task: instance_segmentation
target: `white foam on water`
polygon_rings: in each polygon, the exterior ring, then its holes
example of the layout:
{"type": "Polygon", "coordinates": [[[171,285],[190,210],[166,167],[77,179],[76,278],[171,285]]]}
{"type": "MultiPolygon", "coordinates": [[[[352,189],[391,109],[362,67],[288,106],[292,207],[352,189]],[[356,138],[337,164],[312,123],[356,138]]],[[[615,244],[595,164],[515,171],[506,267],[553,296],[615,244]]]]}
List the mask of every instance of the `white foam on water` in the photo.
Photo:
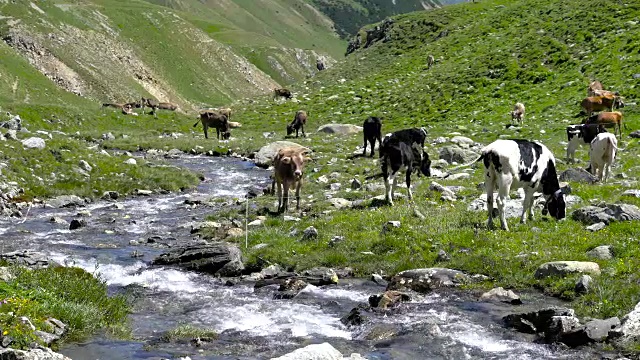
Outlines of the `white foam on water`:
{"type": "Polygon", "coordinates": [[[10,228],[0,228],[0,235],[2,235],[6,233],[10,228]]]}
{"type": "Polygon", "coordinates": [[[320,297],[330,299],[346,299],[351,300],[355,302],[367,302],[370,294],[358,291],[351,290],[338,288],[330,288],[326,289],[317,287],[313,285],[308,285],[299,293],[307,293],[320,297]]]}
{"type": "Polygon", "coordinates": [[[256,336],[263,336],[268,337],[281,335],[299,337],[315,335],[348,339],[352,339],[352,334],[348,331],[344,330],[338,318],[325,313],[318,307],[287,301],[277,301],[269,299],[262,299],[255,297],[241,297],[236,295],[236,300],[234,304],[215,301],[210,303],[216,308],[207,307],[199,312],[198,317],[203,322],[219,331],[230,330],[246,331],[256,336]]]}
{"type": "Polygon", "coordinates": [[[71,230],[67,229],[54,229],[54,230],[47,232],[37,233],[39,232],[34,232],[33,235],[39,238],[50,237],[48,236],[63,234],[68,234],[72,232],[71,230]]]}
{"type": "Polygon", "coordinates": [[[205,287],[196,283],[198,276],[197,274],[184,272],[179,270],[166,268],[158,268],[148,269],[146,264],[139,262],[131,265],[109,264],[101,264],[94,257],[88,260],[80,259],[75,259],[63,254],[51,254],[50,257],[59,263],[69,266],[76,266],[85,270],[106,281],[108,285],[126,286],[133,284],[138,284],[143,286],[161,291],[169,291],[179,293],[194,293],[208,291],[205,287]]]}

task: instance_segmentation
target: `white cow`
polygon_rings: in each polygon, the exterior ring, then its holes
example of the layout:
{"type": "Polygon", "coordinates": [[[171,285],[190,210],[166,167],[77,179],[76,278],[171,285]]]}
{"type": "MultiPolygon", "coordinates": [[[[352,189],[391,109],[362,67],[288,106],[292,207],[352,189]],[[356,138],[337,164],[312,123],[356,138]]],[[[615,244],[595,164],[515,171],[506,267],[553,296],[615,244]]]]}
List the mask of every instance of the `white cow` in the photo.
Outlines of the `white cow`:
{"type": "Polygon", "coordinates": [[[614,134],[608,133],[599,133],[592,141],[590,147],[590,164],[589,171],[593,174],[597,176],[600,181],[606,182],[610,172],[610,168],[614,161],[616,156],[617,146],[617,140],[614,134]]]}

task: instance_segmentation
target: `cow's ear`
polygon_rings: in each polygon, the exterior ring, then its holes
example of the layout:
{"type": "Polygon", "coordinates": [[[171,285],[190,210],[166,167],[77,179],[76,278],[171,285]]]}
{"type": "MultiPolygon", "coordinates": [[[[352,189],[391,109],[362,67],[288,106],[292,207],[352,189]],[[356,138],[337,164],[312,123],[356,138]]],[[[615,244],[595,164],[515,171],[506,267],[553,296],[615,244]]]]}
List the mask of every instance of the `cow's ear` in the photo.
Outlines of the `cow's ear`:
{"type": "Polygon", "coordinates": [[[291,157],[283,157],[281,160],[282,163],[286,164],[290,164],[291,162],[291,157]]]}
{"type": "Polygon", "coordinates": [[[303,156],[303,161],[305,162],[309,162],[313,161],[313,159],[309,157],[305,156],[304,158],[303,156]]]}

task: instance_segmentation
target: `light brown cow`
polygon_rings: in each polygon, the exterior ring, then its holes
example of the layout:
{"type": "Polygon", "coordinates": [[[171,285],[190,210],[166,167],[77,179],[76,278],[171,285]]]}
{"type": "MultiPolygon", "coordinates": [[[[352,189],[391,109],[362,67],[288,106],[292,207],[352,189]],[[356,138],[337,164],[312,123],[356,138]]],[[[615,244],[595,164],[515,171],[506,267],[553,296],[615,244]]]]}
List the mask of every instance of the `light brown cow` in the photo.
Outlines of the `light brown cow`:
{"type": "Polygon", "coordinates": [[[623,113],[615,111],[617,112],[602,112],[596,115],[591,116],[583,121],[583,124],[596,124],[601,125],[605,127],[614,127],[614,134],[619,133],[620,137],[622,136],[621,132],[621,128],[623,119],[623,113]]]}
{"type": "Polygon", "coordinates": [[[512,121],[517,120],[519,124],[523,123],[525,114],[525,108],[524,104],[517,102],[519,103],[516,103],[512,112],[511,113],[512,121]]]}
{"type": "Polygon", "coordinates": [[[289,196],[289,189],[295,186],[296,192],[296,210],[299,210],[300,204],[300,191],[303,181],[303,172],[305,161],[309,161],[305,156],[307,149],[296,147],[288,147],[279,150],[273,161],[274,171],[272,185],[272,193],[274,193],[277,184],[278,206],[278,213],[286,212],[288,208],[289,196]]]}
{"type": "Polygon", "coordinates": [[[588,87],[587,90],[587,95],[588,97],[597,96],[596,91],[601,90],[603,90],[603,86],[602,85],[599,81],[595,80],[596,81],[591,82],[588,87]]]}
{"type": "Polygon", "coordinates": [[[434,56],[432,55],[428,55],[427,60],[428,69],[429,67],[430,69],[433,64],[434,64],[435,60],[434,56]]]}
{"type": "Polygon", "coordinates": [[[606,110],[613,111],[614,108],[620,108],[624,107],[624,104],[619,96],[614,95],[612,96],[597,96],[587,97],[581,101],[581,106],[589,118],[593,112],[597,112],[606,110]]]}

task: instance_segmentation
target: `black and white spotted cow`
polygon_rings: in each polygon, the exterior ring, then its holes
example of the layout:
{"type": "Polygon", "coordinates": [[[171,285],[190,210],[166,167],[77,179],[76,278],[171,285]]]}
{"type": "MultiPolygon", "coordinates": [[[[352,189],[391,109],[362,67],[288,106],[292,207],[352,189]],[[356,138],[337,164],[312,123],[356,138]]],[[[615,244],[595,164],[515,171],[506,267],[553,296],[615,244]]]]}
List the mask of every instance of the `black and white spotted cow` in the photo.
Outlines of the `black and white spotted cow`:
{"type": "Polygon", "coordinates": [[[391,205],[393,205],[393,198],[397,182],[396,174],[406,168],[406,182],[408,194],[408,198],[412,201],[411,183],[410,179],[413,172],[419,170],[418,175],[423,174],[430,177],[430,166],[431,162],[427,154],[423,149],[427,134],[424,128],[415,128],[397,131],[386,135],[383,140],[380,149],[381,167],[385,185],[385,200],[391,205]]]}
{"type": "Polygon", "coordinates": [[[575,161],[575,152],[579,147],[584,145],[589,146],[599,133],[606,132],[604,126],[596,124],[580,124],[576,125],[570,125],[566,128],[568,144],[567,145],[567,159],[570,161],[575,161]]]}
{"type": "Polygon", "coordinates": [[[526,140],[516,139],[512,140],[497,140],[483,148],[480,156],[475,162],[482,160],[485,167],[488,216],[488,227],[493,229],[493,206],[494,188],[498,190],[497,204],[502,229],[509,231],[505,216],[504,207],[512,186],[517,188],[522,187],[525,193],[521,223],[525,223],[528,215],[530,221],[533,217],[533,210],[534,192],[541,191],[546,199],[543,210],[543,215],[549,214],[559,220],[566,217],[566,206],[563,193],[560,188],[555,165],[555,158],[546,146],[540,143],[526,140]]]}

